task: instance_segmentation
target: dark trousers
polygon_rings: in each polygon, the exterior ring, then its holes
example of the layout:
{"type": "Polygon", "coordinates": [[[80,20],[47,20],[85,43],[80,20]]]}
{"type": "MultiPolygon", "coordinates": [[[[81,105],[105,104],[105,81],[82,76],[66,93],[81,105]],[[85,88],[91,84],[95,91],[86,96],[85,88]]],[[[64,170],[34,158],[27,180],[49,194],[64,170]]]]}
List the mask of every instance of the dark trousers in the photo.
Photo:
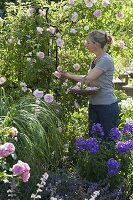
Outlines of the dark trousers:
{"type": "Polygon", "coordinates": [[[117,127],[118,123],[118,119],[120,112],[119,105],[118,107],[118,102],[115,102],[115,103],[108,105],[95,105],[89,104],[89,132],[90,134],[91,127],[93,123],[100,123],[103,128],[104,132],[105,138],[108,138],[110,133],[111,128],[116,127],[117,127]]]}

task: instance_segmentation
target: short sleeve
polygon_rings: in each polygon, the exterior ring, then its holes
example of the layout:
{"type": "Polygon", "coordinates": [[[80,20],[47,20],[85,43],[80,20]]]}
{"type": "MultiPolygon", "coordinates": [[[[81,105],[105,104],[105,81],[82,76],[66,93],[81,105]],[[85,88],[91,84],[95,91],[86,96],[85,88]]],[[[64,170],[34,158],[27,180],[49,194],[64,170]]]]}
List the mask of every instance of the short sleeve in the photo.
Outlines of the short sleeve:
{"type": "Polygon", "coordinates": [[[109,70],[114,70],[114,64],[113,59],[112,59],[109,57],[102,57],[99,61],[99,63],[98,61],[95,67],[100,69],[104,71],[105,72],[109,70]]]}

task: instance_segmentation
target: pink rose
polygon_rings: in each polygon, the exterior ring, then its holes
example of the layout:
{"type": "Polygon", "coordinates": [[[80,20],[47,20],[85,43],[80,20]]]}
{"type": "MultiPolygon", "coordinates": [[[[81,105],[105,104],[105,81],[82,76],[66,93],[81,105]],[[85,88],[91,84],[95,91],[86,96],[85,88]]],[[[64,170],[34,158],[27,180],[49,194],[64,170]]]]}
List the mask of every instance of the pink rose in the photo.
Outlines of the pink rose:
{"type": "Polygon", "coordinates": [[[88,0],[85,0],[86,7],[91,8],[93,5],[93,3],[88,0]]]}
{"type": "Polygon", "coordinates": [[[11,137],[17,136],[18,132],[18,131],[15,127],[11,127],[8,131],[9,135],[13,136],[11,137]]]}
{"type": "Polygon", "coordinates": [[[102,3],[103,6],[108,6],[109,4],[109,0],[103,0],[102,3]]]}
{"type": "Polygon", "coordinates": [[[20,174],[24,173],[25,169],[24,165],[22,165],[24,164],[18,161],[18,163],[14,165],[13,164],[13,169],[12,170],[15,175],[22,175],[20,174]]]}
{"type": "Polygon", "coordinates": [[[56,41],[57,46],[62,47],[64,45],[64,41],[60,38],[59,37],[56,41]]]}
{"type": "Polygon", "coordinates": [[[98,9],[96,10],[95,10],[93,14],[94,14],[95,17],[99,18],[100,17],[102,12],[100,12],[102,11],[98,9]]]}
{"type": "Polygon", "coordinates": [[[119,44],[120,48],[125,48],[125,44],[124,41],[120,40],[122,41],[119,41],[119,44]]]}
{"type": "Polygon", "coordinates": [[[4,144],[4,146],[7,152],[8,150],[9,154],[9,155],[15,152],[15,148],[14,144],[10,143],[9,144],[8,142],[4,144]]]}
{"type": "Polygon", "coordinates": [[[22,178],[23,182],[27,182],[29,180],[30,176],[30,175],[29,171],[24,171],[26,172],[22,173],[22,178]]]}
{"type": "Polygon", "coordinates": [[[56,71],[53,73],[55,77],[60,78],[61,76],[61,74],[57,71],[56,71]]]}
{"type": "Polygon", "coordinates": [[[37,57],[42,58],[44,58],[44,52],[39,51],[39,52],[36,53],[37,57]]]}
{"type": "Polygon", "coordinates": [[[54,99],[53,95],[49,94],[45,94],[44,97],[45,102],[50,103],[52,103],[54,99]]]}
{"type": "Polygon", "coordinates": [[[48,30],[47,31],[53,34],[55,33],[55,28],[54,27],[50,27],[46,29],[48,30]]]}
{"type": "Polygon", "coordinates": [[[70,5],[74,5],[75,1],[76,0],[68,0],[68,2],[70,5]]]}
{"type": "Polygon", "coordinates": [[[39,91],[37,88],[33,93],[34,96],[39,99],[43,97],[44,94],[43,91],[39,91]]]}

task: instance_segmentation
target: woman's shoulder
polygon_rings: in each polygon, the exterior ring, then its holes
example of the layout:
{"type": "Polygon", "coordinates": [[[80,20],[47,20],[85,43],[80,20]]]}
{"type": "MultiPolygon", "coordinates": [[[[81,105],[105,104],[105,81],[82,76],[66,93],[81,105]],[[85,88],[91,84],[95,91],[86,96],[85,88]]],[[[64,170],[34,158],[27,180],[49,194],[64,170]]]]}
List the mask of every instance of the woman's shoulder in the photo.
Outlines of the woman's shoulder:
{"type": "Polygon", "coordinates": [[[111,62],[113,65],[114,61],[111,55],[107,53],[104,53],[100,60],[106,62],[111,62]]]}

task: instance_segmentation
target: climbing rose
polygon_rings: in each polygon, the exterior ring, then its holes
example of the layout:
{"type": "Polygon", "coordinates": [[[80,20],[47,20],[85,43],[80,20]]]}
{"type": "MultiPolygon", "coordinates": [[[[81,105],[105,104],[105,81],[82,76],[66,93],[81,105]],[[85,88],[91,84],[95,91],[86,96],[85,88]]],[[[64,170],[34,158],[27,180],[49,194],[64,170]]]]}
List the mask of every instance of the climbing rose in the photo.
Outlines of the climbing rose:
{"type": "Polygon", "coordinates": [[[101,10],[97,10],[99,9],[95,10],[93,14],[94,14],[95,17],[99,18],[101,15],[101,10]]]}
{"type": "Polygon", "coordinates": [[[45,102],[50,103],[52,103],[54,99],[53,95],[49,94],[45,94],[44,97],[45,102]]]}
{"type": "Polygon", "coordinates": [[[57,46],[62,47],[64,45],[64,41],[60,38],[59,38],[56,40],[57,46]]]}
{"type": "Polygon", "coordinates": [[[39,52],[36,53],[37,57],[42,58],[44,58],[44,52],[39,51],[39,52]]]}

